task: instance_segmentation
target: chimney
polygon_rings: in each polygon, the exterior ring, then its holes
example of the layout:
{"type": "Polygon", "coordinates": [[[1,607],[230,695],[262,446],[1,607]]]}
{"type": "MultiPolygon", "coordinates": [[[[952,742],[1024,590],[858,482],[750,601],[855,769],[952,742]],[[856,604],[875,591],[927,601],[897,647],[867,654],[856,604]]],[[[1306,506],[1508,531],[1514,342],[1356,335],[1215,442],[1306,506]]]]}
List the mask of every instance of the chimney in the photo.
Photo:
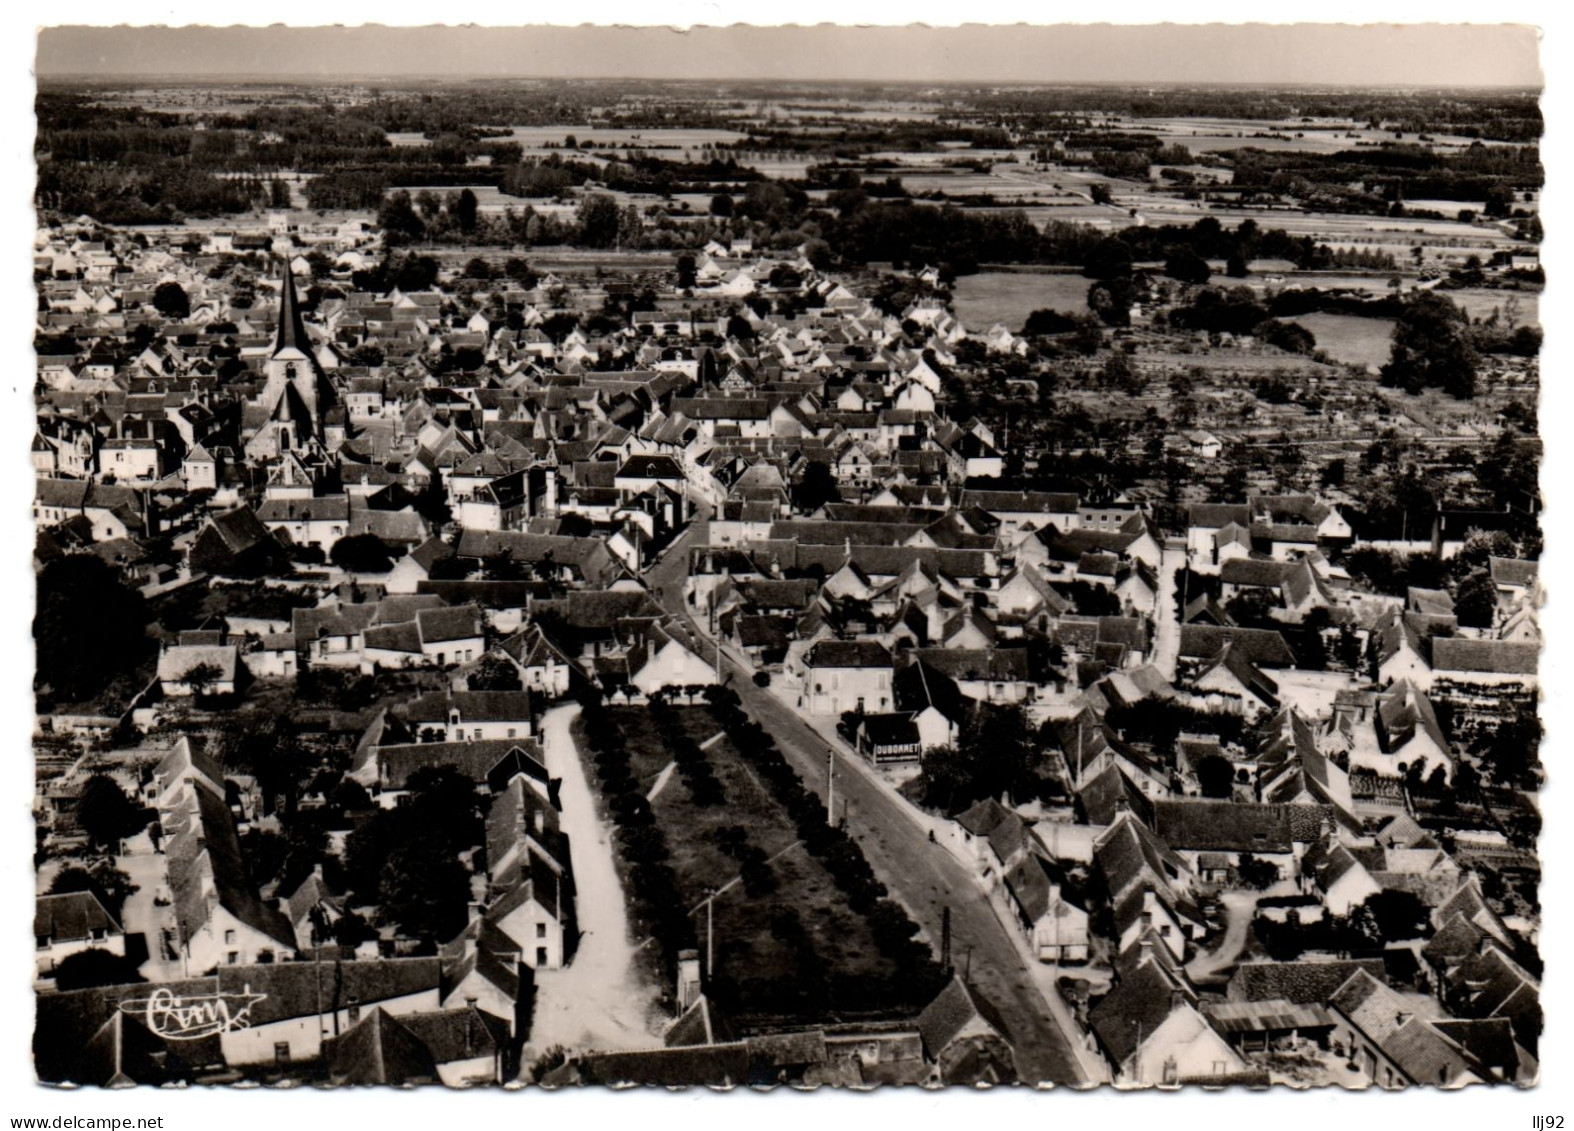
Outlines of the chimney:
{"type": "Polygon", "coordinates": [[[1188,1004],[1188,1000],[1184,991],[1178,987],[1172,990],[1171,997],[1171,1010],[1172,1012],[1188,1004]]]}
{"type": "Polygon", "coordinates": [[[1052,909],[1061,903],[1061,886],[1057,883],[1051,883],[1049,887],[1049,892],[1047,906],[1052,909]]]}
{"type": "Polygon", "coordinates": [[[484,903],[477,901],[470,901],[467,906],[468,908],[468,921],[473,923],[481,919],[484,912],[484,903]]]}

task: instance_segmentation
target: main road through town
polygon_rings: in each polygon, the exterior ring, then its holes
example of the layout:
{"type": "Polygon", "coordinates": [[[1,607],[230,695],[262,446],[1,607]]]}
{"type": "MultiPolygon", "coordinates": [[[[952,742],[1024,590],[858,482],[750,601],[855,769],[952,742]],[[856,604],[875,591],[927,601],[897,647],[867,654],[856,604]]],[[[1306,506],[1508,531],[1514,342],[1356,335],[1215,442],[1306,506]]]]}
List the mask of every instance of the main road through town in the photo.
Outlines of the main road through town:
{"type": "MultiPolygon", "coordinates": [[[[933,841],[905,802],[852,767],[842,767],[835,778],[838,801],[847,800],[847,830],[856,837],[877,875],[913,914],[928,937],[939,942],[943,912],[949,907],[953,964],[1001,1015],[1024,1082],[1084,1085],[1089,1081],[1072,1050],[1070,1037],[1062,1031],[1031,980],[1023,959],[978,885],[951,853],[933,841]]],[[[775,695],[761,688],[724,653],[722,670],[742,699],[744,708],[769,731],[808,787],[825,797],[828,747],[826,741],[775,695]]],[[[690,616],[683,597],[689,548],[706,545],[706,521],[702,515],[646,574],[645,581],[665,609],[689,626],[697,652],[714,664],[715,646],[690,616]]]]}

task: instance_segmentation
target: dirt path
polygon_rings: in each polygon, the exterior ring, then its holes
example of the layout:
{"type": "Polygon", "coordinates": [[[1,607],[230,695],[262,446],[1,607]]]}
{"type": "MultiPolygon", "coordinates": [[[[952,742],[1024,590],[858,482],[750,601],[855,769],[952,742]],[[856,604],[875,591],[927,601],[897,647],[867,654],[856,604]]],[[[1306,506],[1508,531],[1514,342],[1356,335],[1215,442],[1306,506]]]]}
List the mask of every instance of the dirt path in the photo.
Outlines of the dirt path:
{"type": "Polygon", "coordinates": [[[1206,980],[1238,959],[1244,949],[1260,895],[1256,893],[1230,892],[1220,898],[1227,911],[1227,924],[1225,936],[1216,950],[1198,956],[1185,968],[1192,981],[1206,980]]]}
{"type": "Polygon", "coordinates": [[[1175,608],[1177,574],[1187,563],[1186,550],[1166,548],[1161,551],[1161,561],[1155,620],[1157,627],[1157,636],[1153,663],[1166,678],[1173,681],[1176,675],[1181,631],[1175,608]]]}
{"type": "Polygon", "coordinates": [[[561,779],[562,827],[570,839],[570,854],[577,890],[577,909],[581,938],[571,966],[538,974],[534,1019],[522,1063],[528,1066],[538,1054],[557,1044],[569,1049],[634,1049],[660,1046],[665,1019],[656,1003],[658,991],[641,976],[630,939],[625,897],[615,868],[610,833],[597,816],[594,798],[569,729],[579,707],[554,707],[543,719],[544,750],[550,774],[561,779]]]}

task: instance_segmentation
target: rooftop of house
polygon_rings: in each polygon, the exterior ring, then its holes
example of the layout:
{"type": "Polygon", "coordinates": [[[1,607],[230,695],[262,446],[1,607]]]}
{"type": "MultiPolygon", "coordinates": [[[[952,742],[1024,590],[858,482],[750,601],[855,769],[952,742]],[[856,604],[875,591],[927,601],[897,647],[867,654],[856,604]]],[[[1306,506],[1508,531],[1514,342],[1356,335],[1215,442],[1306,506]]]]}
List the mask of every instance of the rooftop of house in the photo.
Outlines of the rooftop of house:
{"type": "Polygon", "coordinates": [[[35,904],[34,934],[37,939],[47,939],[56,944],[89,940],[114,934],[120,934],[122,929],[115,917],[106,909],[94,893],[86,891],[39,895],[35,904]]]}
{"type": "Polygon", "coordinates": [[[854,641],[822,640],[814,645],[805,656],[805,664],[812,669],[851,668],[862,669],[892,669],[892,657],[890,651],[883,645],[874,641],[854,641]]]}

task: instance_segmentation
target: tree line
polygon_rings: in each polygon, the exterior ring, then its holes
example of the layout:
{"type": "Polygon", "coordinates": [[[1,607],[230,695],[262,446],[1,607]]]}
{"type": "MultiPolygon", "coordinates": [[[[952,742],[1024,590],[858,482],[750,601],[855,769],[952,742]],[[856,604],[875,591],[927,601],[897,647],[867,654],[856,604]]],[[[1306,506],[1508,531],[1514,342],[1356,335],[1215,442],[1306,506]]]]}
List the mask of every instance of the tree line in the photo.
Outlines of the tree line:
{"type": "MultiPolygon", "coordinates": [[[[855,841],[827,823],[824,805],[785,761],[771,736],[743,712],[734,691],[710,687],[706,693],[712,715],[770,794],[792,820],[805,849],[823,865],[854,911],[865,917],[881,953],[895,966],[889,980],[838,978],[833,955],[824,953],[788,902],[771,912],[771,934],[796,955],[789,976],[736,976],[727,969],[717,971],[708,990],[720,1006],[738,1011],[822,1015],[828,1010],[865,1010],[919,1004],[938,992],[942,977],[927,947],[917,941],[917,927],[878,881],[855,841]]],[[[615,829],[615,842],[628,876],[632,915],[660,947],[661,965],[670,987],[674,982],[678,952],[696,945],[697,935],[672,860],[672,846],[630,768],[628,745],[615,716],[600,708],[600,696],[590,691],[582,719],[583,733],[597,781],[615,829]]],[[[698,745],[683,730],[674,710],[658,696],[650,708],[658,732],[673,755],[694,805],[724,805],[726,796],[698,745]]],[[[716,831],[717,848],[738,863],[745,897],[766,899],[778,885],[764,854],[741,825],[726,825],[716,831]]]]}

